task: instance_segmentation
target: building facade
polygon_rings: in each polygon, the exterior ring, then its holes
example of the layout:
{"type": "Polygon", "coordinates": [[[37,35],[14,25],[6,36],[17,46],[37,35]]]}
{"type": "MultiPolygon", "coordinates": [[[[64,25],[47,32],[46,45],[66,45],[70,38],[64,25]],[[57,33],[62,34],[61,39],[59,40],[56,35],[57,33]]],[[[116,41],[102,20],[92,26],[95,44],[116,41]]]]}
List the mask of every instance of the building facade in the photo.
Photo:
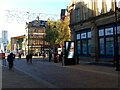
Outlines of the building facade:
{"type": "Polygon", "coordinates": [[[8,43],[8,31],[4,30],[2,32],[2,38],[3,48],[4,46],[3,52],[6,52],[6,48],[8,43]]]}
{"type": "MultiPolygon", "coordinates": [[[[92,60],[103,60],[103,58],[105,58],[104,60],[113,60],[115,48],[115,44],[116,26],[117,26],[118,49],[119,55],[120,57],[120,12],[117,11],[117,24],[115,18],[115,0],[109,0],[109,4],[107,1],[108,0],[103,0],[100,2],[101,0],[91,0],[88,2],[84,2],[87,0],[72,0],[70,4],[68,5],[67,10],[68,8],[68,13],[70,13],[70,22],[71,36],[71,40],[75,41],[76,43],[76,53],[82,58],[88,58],[92,60]]],[[[118,3],[117,4],[118,6],[118,3]]]]}
{"type": "Polygon", "coordinates": [[[22,36],[11,37],[11,41],[10,46],[11,44],[11,50],[10,51],[16,54],[20,52],[18,51],[23,51],[21,52],[25,54],[26,49],[25,46],[26,42],[25,41],[25,35],[20,35],[22,36]]]}
{"type": "Polygon", "coordinates": [[[42,20],[41,20],[37,19],[39,20],[34,20],[30,22],[25,26],[27,26],[26,29],[26,43],[27,41],[26,48],[26,53],[29,53],[27,54],[32,53],[33,55],[38,54],[36,55],[41,54],[44,52],[47,52],[49,47],[48,43],[44,41],[45,31],[45,27],[46,21],[42,20]]]}

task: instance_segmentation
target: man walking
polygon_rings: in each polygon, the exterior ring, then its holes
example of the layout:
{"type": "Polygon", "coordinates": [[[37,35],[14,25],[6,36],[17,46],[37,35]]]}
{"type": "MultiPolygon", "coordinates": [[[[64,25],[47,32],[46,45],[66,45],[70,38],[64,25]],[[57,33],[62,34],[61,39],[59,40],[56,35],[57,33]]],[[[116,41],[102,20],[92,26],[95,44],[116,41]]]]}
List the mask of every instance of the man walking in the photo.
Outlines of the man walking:
{"type": "Polygon", "coordinates": [[[12,69],[13,67],[13,62],[15,58],[13,53],[10,53],[7,58],[8,63],[9,65],[9,69],[12,69]]]}
{"type": "Polygon", "coordinates": [[[49,51],[49,62],[50,62],[52,57],[52,53],[50,49],[49,51]]]}

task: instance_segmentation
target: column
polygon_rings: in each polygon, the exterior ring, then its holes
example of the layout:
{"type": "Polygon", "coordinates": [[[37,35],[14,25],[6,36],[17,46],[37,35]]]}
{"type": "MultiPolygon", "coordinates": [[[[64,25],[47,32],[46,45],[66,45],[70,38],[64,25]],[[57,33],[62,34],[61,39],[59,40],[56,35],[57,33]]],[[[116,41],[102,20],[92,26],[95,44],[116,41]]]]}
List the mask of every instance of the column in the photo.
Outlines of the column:
{"type": "Polygon", "coordinates": [[[71,40],[74,41],[75,41],[76,38],[74,37],[76,37],[74,28],[71,28],[71,33],[70,31],[71,35],[71,40]]]}
{"type": "Polygon", "coordinates": [[[111,11],[115,11],[115,0],[111,0],[111,11]]]}
{"type": "Polygon", "coordinates": [[[91,41],[91,59],[97,61],[98,61],[98,37],[97,26],[95,22],[96,21],[92,21],[91,25],[92,23],[91,30],[91,36],[92,34],[91,41]]]}
{"type": "Polygon", "coordinates": [[[107,9],[106,0],[102,0],[102,13],[106,13],[107,11],[107,9]]]}

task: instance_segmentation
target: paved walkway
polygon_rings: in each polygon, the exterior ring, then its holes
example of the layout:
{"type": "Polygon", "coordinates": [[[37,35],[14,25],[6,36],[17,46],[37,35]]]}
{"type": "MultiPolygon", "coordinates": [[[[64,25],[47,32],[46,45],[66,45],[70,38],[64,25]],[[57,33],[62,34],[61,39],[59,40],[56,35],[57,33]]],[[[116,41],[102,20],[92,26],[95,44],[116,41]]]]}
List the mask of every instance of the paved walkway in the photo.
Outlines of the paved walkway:
{"type": "Polygon", "coordinates": [[[42,85],[44,84],[35,80],[29,76],[25,74],[24,73],[19,71],[14,68],[15,69],[10,70],[6,67],[2,67],[2,77],[3,75],[2,80],[2,87],[5,88],[47,88],[47,86],[46,85],[42,85]]]}
{"type": "MultiPolygon", "coordinates": [[[[8,67],[4,67],[3,65],[2,70],[2,77],[3,75],[2,80],[3,80],[2,83],[2,87],[5,88],[46,88],[48,87],[47,84],[43,84],[41,80],[41,83],[39,80],[39,82],[35,80],[29,76],[18,70],[14,68],[13,70],[9,70],[8,67]]],[[[81,70],[88,71],[98,73],[102,73],[114,76],[117,76],[119,72],[115,71],[115,69],[111,64],[105,65],[105,62],[104,64],[98,63],[91,63],[87,62],[89,63],[80,62],[80,64],[76,65],[67,66],[65,67],[72,68],[81,70]]],[[[62,64],[61,63],[57,63],[49,62],[46,60],[46,62],[51,64],[58,65],[62,67],[62,64]]]]}

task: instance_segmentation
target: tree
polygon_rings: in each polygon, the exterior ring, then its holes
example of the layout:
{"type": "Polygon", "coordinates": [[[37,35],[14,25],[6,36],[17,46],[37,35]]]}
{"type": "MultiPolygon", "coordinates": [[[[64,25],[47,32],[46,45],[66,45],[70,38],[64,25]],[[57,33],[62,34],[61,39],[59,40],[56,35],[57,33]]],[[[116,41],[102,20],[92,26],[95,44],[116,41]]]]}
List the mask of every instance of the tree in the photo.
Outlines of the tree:
{"type": "Polygon", "coordinates": [[[48,20],[47,22],[47,26],[46,27],[44,40],[50,44],[51,45],[56,45],[57,44],[56,41],[58,37],[57,38],[58,34],[58,33],[56,29],[56,21],[54,21],[48,20]]]}
{"type": "Polygon", "coordinates": [[[58,21],[57,29],[59,33],[58,36],[59,34],[57,41],[58,39],[58,44],[62,47],[64,43],[64,41],[69,41],[70,39],[70,33],[69,22],[68,18],[65,18],[64,21],[60,20],[58,20],[58,21]]]}
{"type": "Polygon", "coordinates": [[[69,40],[70,40],[70,33],[69,24],[69,20],[66,18],[64,21],[60,20],[55,21],[49,20],[47,22],[45,33],[45,35],[44,40],[50,44],[51,45],[58,45],[63,46],[64,41],[69,40]]]}

